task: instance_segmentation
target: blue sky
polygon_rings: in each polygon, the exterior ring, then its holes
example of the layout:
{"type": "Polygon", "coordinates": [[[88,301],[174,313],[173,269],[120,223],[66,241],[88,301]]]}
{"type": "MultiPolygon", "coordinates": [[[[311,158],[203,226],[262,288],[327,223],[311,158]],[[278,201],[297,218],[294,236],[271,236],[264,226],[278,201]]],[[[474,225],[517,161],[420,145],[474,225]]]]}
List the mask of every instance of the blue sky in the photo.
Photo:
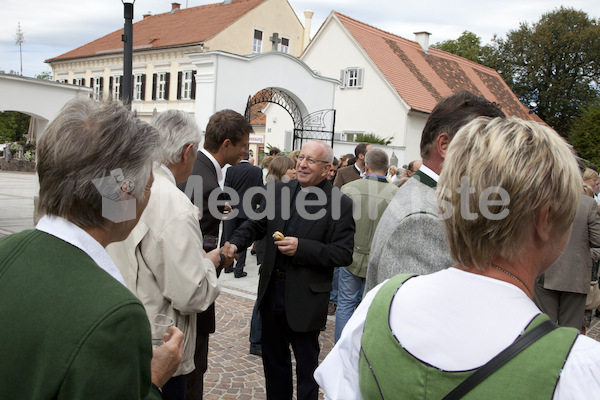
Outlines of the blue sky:
{"type": "MultiPolygon", "coordinates": [[[[304,23],[304,10],[311,9],[315,12],[311,31],[313,35],[333,9],[363,22],[412,40],[414,31],[427,31],[432,33],[431,43],[457,38],[463,31],[470,30],[480,37],[487,44],[495,33],[503,37],[509,30],[518,28],[520,22],[535,22],[545,13],[563,5],[587,12],[593,18],[600,18],[600,0],[588,0],[540,1],[506,0],[502,1],[482,0],[475,2],[463,0],[424,0],[413,2],[393,0],[288,0],[298,15],[301,22],[304,23]]],[[[23,76],[34,76],[51,68],[43,62],[123,27],[123,6],[120,0],[27,0],[3,0],[0,16],[0,69],[5,71],[20,70],[19,46],[15,45],[15,35],[19,21],[24,32],[23,55],[23,76]]],[[[135,0],[135,21],[142,19],[142,15],[149,11],[155,14],[170,11],[171,5],[170,0],[135,0]]],[[[179,0],[184,8],[217,2],[208,0],[179,0]]]]}

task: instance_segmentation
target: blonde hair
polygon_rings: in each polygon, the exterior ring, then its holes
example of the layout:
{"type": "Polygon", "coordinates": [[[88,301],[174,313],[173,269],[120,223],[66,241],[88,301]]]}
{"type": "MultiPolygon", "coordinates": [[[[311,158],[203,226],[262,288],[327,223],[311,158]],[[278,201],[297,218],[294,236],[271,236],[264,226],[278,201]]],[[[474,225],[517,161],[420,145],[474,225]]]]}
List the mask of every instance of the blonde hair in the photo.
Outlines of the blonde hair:
{"type": "Polygon", "coordinates": [[[597,179],[599,176],[597,172],[590,168],[586,168],[583,173],[583,179],[584,181],[593,180],[597,179]]]}
{"type": "Polygon", "coordinates": [[[438,185],[438,198],[440,202],[440,212],[446,213],[444,222],[447,240],[452,258],[462,265],[472,265],[481,269],[499,255],[511,261],[519,260],[523,250],[523,237],[535,221],[543,207],[550,205],[550,219],[553,225],[554,236],[566,232],[574,218],[582,185],[581,175],[570,146],[553,130],[540,124],[512,117],[498,118],[479,117],[463,127],[450,144],[438,185]],[[481,199],[488,200],[487,215],[481,208],[481,199]],[[468,211],[477,214],[464,215],[461,205],[468,204],[468,211]],[[468,178],[468,191],[461,190],[468,178]],[[448,216],[448,204],[453,212],[448,216]]]}

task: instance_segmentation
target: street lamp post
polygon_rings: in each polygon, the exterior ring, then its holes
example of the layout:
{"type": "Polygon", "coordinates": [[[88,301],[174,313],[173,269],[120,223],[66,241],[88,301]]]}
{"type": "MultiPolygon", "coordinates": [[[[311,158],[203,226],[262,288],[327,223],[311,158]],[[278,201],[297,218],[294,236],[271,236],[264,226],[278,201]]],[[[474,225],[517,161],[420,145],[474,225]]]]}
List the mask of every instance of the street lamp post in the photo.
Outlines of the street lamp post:
{"type": "Polygon", "coordinates": [[[132,22],[134,13],[134,7],[135,0],[126,1],[122,0],[124,7],[124,16],[125,20],[124,27],[124,33],[122,37],[124,44],[123,69],[123,92],[122,94],[123,104],[131,110],[132,93],[133,95],[132,86],[132,75],[133,41],[133,26],[132,22]]]}

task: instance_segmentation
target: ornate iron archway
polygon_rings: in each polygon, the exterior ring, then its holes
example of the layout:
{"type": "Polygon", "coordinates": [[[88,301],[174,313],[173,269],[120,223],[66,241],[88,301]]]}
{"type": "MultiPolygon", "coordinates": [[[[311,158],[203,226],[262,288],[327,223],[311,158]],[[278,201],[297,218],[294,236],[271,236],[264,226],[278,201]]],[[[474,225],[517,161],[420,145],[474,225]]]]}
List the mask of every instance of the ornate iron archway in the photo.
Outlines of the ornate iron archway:
{"type": "Polygon", "coordinates": [[[245,113],[245,118],[251,122],[251,110],[254,105],[264,103],[273,103],[278,105],[285,109],[292,119],[294,126],[292,149],[301,148],[304,141],[313,139],[327,141],[333,147],[335,120],[335,109],[330,109],[320,110],[304,116],[295,100],[288,94],[280,89],[274,88],[267,88],[260,91],[253,96],[249,96],[245,113]]]}

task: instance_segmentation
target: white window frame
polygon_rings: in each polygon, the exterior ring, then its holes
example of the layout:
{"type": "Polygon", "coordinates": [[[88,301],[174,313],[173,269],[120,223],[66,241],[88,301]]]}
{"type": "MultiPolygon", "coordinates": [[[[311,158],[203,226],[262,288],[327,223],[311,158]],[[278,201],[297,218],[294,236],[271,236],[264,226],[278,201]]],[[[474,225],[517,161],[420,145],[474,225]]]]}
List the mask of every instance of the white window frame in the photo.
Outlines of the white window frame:
{"type": "Polygon", "coordinates": [[[256,29],[254,29],[253,35],[253,39],[252,52],[255,53],[261,53],[262,51],[262,44],[264,35],[263,31],[256,29]],[[260,32],[261,36],[260,40],[256,38],[256,33],[260,32]]]}
{"type": "Polygon", "coordinates": [[[290,54],[289,53],[290,43],[290,39],[288,38],[282,37],[281,39],[280,50],[281,52],[290,54]],[[287,41],[287,44],[284,44],[284,41],[287,41]]]}
{"type": "Polygon", "coordinates": [[[143,79],[144,75],[142,74],[137,74],[133,76],[135,77],[134,84],[134,93],[133,100],[140,100],[142,99],[142,95],[143,79]]]}
{"type": "Polygon", "coordinates": [[[159,100],[165,100],[166,89],[167,79],[167,72],[158,72],[157,75],[156,99],[159,100]]]}
{"type": "Polygon", "coordinates": [[[113,78],[112,98],[114,100],[119,100],[120,98],[121,82],[121,76],[116,74],[113,78]]]}
{"type": "Polygon", "coordinates": [[[189,100],[191,99],[192,89],[193,75],[192,77],[193,71],[189,70],[191,71],[182,71],[181,94],[181,99],[184,100],[189,100]]]}
{"type": "Polygon", "coordinates": [[[363,86],[364,68],[356,67],[350,67],[341,71],[340,79],[342,82],[342,89],[361,89],[363,86]]]}
{"type": "Polygon", "coordinates": [[[101,87],[101,77],[97,76],[99,77],[95,77],[91,78],[94,79],[94,85],[93,89],[94,93],[94,99],[96,100],[100,100],[101,98],[102,93],[101,92],[102,88],[101,87]]]}

